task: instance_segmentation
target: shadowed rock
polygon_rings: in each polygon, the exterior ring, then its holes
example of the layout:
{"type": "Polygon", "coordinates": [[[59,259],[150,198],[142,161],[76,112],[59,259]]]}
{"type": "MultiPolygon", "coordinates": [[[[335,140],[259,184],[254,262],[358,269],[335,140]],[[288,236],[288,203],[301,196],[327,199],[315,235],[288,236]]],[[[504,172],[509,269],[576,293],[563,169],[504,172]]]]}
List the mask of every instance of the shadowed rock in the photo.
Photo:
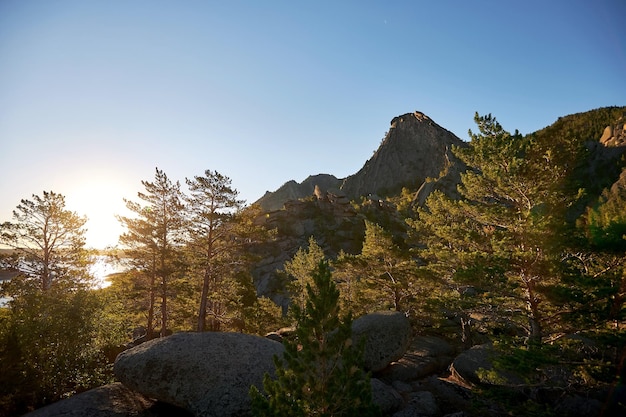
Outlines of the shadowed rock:
{"type": "Polygon", "coordinates": [[[409,321],[402,312],[386,311],[368,314],[355,320],[352,325],[353,338],[357,341],[365,339],[364,358],[365,368],[375,372],[383,369],[392,362],[397,360],[403,356],[409,344],[411,333],[411,329],[409,321]]]}
{"type": "Polygon", "coordinates": [[[137,347],[124,352],[117,357],[114,367],[115,376],[126,386],[149,397],[181,407],[192,412],[196,417],[209,416],[234,416],[250,414],[250,401],[248,393],[251,384],[261,388],[264,374],[274,372],[273,355],[281,356],[284,350],[283,345],[270,339],[245,334],[205,332],[207,333],[178,333],[168,337],[147,342],[137,347]]]}

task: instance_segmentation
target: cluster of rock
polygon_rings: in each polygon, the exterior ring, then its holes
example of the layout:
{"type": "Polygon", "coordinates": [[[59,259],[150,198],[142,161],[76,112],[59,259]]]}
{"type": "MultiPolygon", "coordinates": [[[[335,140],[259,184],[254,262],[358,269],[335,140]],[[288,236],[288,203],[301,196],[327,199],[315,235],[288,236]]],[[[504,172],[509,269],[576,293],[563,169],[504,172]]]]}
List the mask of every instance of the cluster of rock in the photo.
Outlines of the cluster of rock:
{"type": "Polygon", "coordinates": [[[364,221],[344,194],[338,190],[330,191],[323,191],[318,187],[313,187],[308,199],[286,201],[282,209],[267,212],[257,221],[269,230],[277,230],[276,239],[257,248],[260,260],[252,271],[258,295],[271,297],[276,304],[286,307],[289,301],[283,288],[276,288],[282,283],[276,272],[283,269],[286,261],[290,260],[299,249],[307,247],[309,239],[312,235],[328,257],[334,257],[341,251],[354,254],[360,251],[365,231],[364,221]]]}
{"type": "MultiPolygon", "coordinates": [[[[152,340],[121,353],[114,364],[115,375],[120,382],[94,389],[32,412],[27,417],[98,417],[221,416],[250,416],[251,408],[248,392],[251,384],[261,388],[264,373],[274,374],[273,357],[282,355],[284,348],[280,341],[245,334],[208,332],[204,333],[178,333],[165,338],[152,340]]],[[[373,399],[387,417],[467,417],[475,415],[509,415],[496,406],[471,413],[477,400],[472,387],[497,385],[508,388],[525,385],[522,377],[493,368],[494,357],[498,355],[490,345],[479,345],[459,353],[448,341],[432,336],[412,336],[410,323],[403,313],[381,312],[364,316],[353,321],[353,338],[360,340],[365,339],[364,365],[372,374],[371,380],[373,399]]],[[[534,388],[534,395],[544,397],[543,401],[551,403],[557,415],[575,417],[598,415],[608,409],[606,399],[610,397],[606,392],[583,396],[568,392],[557,384],[540,389],[534,388]]],[[[613,391],[613,399],[625,393],[613,391]]],[[[562,378],[557,372],[553,372],[553,378],[562,378]]]]}

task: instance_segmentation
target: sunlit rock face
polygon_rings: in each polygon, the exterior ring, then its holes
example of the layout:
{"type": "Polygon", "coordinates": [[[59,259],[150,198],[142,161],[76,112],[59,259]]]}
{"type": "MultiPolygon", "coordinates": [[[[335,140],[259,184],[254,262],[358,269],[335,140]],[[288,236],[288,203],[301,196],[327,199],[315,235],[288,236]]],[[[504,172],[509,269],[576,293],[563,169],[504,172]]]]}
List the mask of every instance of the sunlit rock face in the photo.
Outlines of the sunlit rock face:
{"type": "Polygon", "coordinates": [[[338,190],[350,200],[358,200],[361,196],[380,195],[397,192],[403,187],[417,189],[428,178],[438,178],[442,172],[455,162],[451,156],[452,146],[466,146],[464,142],[448,130],[444,129],[423,113],[417,111],[393,118],[388,132],[378,149],[358,172],[342,180],[328,174],[322,174],[310,176],[300,184],[292,180],[287,182],[276,191],[267,193],[257,201],[265,211],[281,210],[285,202],[307,197],[313,195],[316,185],[323,194],[329,191],[334,193],[338,190]]]}
{"type": "Polygon", "coordinates": [[[447,167],[452,146],[463,146],[464,142],[452,133],[440,126],[423,113],[417,111],[396,117],[392,119],[390,128],[379,148],[357,173],[346,178],[342,186],[342,190],[350,198],[372,194],[385,194],[399,191],[401,187],[408,186],[416,189],[428,178],[438,178],[441,172],[447,167]]]}

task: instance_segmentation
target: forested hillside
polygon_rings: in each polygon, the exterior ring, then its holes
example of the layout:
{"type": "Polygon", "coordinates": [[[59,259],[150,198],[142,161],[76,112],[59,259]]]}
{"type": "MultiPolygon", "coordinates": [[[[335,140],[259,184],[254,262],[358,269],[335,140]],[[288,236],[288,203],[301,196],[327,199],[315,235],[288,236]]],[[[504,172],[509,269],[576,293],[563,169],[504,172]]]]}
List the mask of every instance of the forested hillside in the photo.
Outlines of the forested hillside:
{"type": "Polygon", "coordinates": [[[91,256],[84,248],[84,217],[66,210],[63,196],[51,192],[22,201],[13,219],[2,224],[0,243],[15,250],[1,254],[2,269],[21,273],[3,284],[0,296],[12,298],[0,312],[0,416],[15,415],[111,381],[111,364],[117,353],[148,340],[183,331],[231,331],[261,335],[298,323],[293,313],[306,309],[311,283],[320,262],[329,264],[342,313],[357,317],[380,310],[400,311],[409,318],[414,334],[440,336],[462,352],[477,346],[489,346],[496,358],[491,370],[482,370],[473,388],[481,399],[467,415],[548,415],[562,397],[575,396],[600,402],[608,416],[625,411],[626,400],[616,395],[624,391],[626,344],[626,107],[610,107],[562,117],[553,124],[527,136],[500,124],[493,115],[476,115],[469,142],[462,142],[419,111],[392,119],[392,128],[376,153],[359,172],[341,182],[332,176],[309,177],[305,186],[314,190],[309,196],[290,200],[300,189],[282,190],[266,211],[258,203],[246,207],[228,177],[213,171],[185,179],[186,189],[159,169],[126,204],[134,216],[118,218],[127,231],[120,238],[120,247],[108,255],[124,267],[124,272],[109,277],[110,286],[96,289],[87,269],[91,256]]]}

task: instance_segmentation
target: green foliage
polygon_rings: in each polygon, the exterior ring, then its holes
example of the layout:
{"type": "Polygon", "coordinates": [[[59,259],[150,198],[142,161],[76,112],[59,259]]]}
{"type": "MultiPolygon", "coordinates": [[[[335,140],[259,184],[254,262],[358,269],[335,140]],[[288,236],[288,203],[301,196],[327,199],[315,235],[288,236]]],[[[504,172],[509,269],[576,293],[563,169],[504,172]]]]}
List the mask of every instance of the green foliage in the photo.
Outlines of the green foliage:
{"type": "MultiPolygon", "coordinates": [[[[21,291],[21,296],[11,301],[9,308],[0,309],[0,360],[3,368],[0,377],[0,416],[16,415],[83,391],[111,382],[113,378],[110,362],[114,357],[115,349],[122,344],[125,338],[124,324],[110,300],[94,290],[60,291],[54,288],[48,291],[21,291]]],[[[18,278],[11,281],[10,286],[20,286],[25,282],[18,278]]]]}
{"type": "Polygon", "coordinates": [[[314,237],[310,236],[308,242],[308,248],[300,248],[292,259],[284,263],[284,270],[289,276],[291,280],[287,283],[287,288],[290,294],[291,305],[297,305],[301,310],[304,309],[307,297],[306,289],[312,282],[311,274],[315,271],[319,264],[324,258],[324,254],[323,250],[318,244],[314,237]]]}
{"type": "Polygon", "coordinates": [[[266,375],[264,381],[264,388],[267,395],[263,395],[256,387],[251,387],[253,414],[257,416],[345,416],[374,416],[380,414],[378,408],[372,404],[369,376],[365,374],[361,367],[362,355],[362,346],[356,346],[351,338],[351,315],[340,319],[339,302],[339,292],[336,288],[327,262],[321,261],[311,276],[312,282],[306,286],[307,297],[305,309],[301,309],[295,304],[293,310],[297,320],[296,333],[296,340],[285,342],[284,361],[275,357],[276,373],[276,380],[266,375]]]}
{"type": "Polygon", "coordinates": [[[478,292],[482,311],[494,310],[495,316],[506,316],[507,312],[516,311],[526,316],[527,324],[520,320],[523,316],[510,318],[516,323],[525,327],[531,340],[540,341],[547,329],[545,320],[554,310],[542,293],[558,279],[554,267],[556,256],[555,244],[559,235],[559,222],[567,199],[558,189],[565,174],[561,167],[552,162],[552,150],[530,137],[523,137],[517,133],[510,134],[490,115],[480,117],[476,115],[475,120],[479,129],[479,134],[470,133],[472,140],[467,148],[454,148],[454,152],[468,167],[468,171],[462,175],[459,190],[463,198],[456,202],[436,192],[427,199],[427,207],[419,211],[419,219],[412,223],[418,233],[424,240],[423,256],[431,268],[459,285],[472,285],[484,290],[478,292]]]}
{"type": "Polygon", "coordinates": [[[125,200],[127,208],[134,213],[134,217],[117,217],[127,230],[120,237],[120,243],[125,247],[127,256],[132,262],[133,269],[141,273],[141,277],[147,277],[148,306],[146,326],[150,337],[154,334],[156,309],[160,306],[160,334],[165,335],[169,333],[168,322],[169,308],[168,300],[172,292],[169,286],[175,278],[179,278],[183,260],[181,249],[183,229],[183,212],[182,195],[179,182],[173,183],[162,170],[156,168],[154,182],[142,181],[146,192],[138,192],[137,196],[143,203],[125,200]]]}
{"type": "Polygon", "coordinates": [[[13,212],[14,222],[6,222],[0,225],[0,245],[5,245],[13,249],[12,263],[14,267],[26,278],[45,292],[55,286],[62,286],[68,289],[92,283],[88,271],[88,254],[85,248],[85,224],[88,219],[66,209],[64,195],[44,191],[43,196],[33,195],[31,200],[23,199],[13,212]]]}
{"type": "Polygon", "coordinates": [[[277,330],[288,325],[287,319],[282,314],[282,308],[266,297],[255,297],[254,301],[251,305],[244,307],[243,326],[243,331],[250,334],[255,334],[263,336],[270,332],[277,330]]]}
{"type": "Polygon", "coordinates": [[[393,309],[397,311],[409,311],[414,305],[416,295],[422,291],[427,291],[428,285],[423,282],[418,282],[415,272],[416,268],[406,251],[401,250],[393,241],[393,235],[378,225],[365,220],[366,232],[361,254],[354,256],[344,254],[336,263],[338,285],[342,293],[342,301],[348,309],[357,313],[365,313],[380,310],[393,309]]]}

